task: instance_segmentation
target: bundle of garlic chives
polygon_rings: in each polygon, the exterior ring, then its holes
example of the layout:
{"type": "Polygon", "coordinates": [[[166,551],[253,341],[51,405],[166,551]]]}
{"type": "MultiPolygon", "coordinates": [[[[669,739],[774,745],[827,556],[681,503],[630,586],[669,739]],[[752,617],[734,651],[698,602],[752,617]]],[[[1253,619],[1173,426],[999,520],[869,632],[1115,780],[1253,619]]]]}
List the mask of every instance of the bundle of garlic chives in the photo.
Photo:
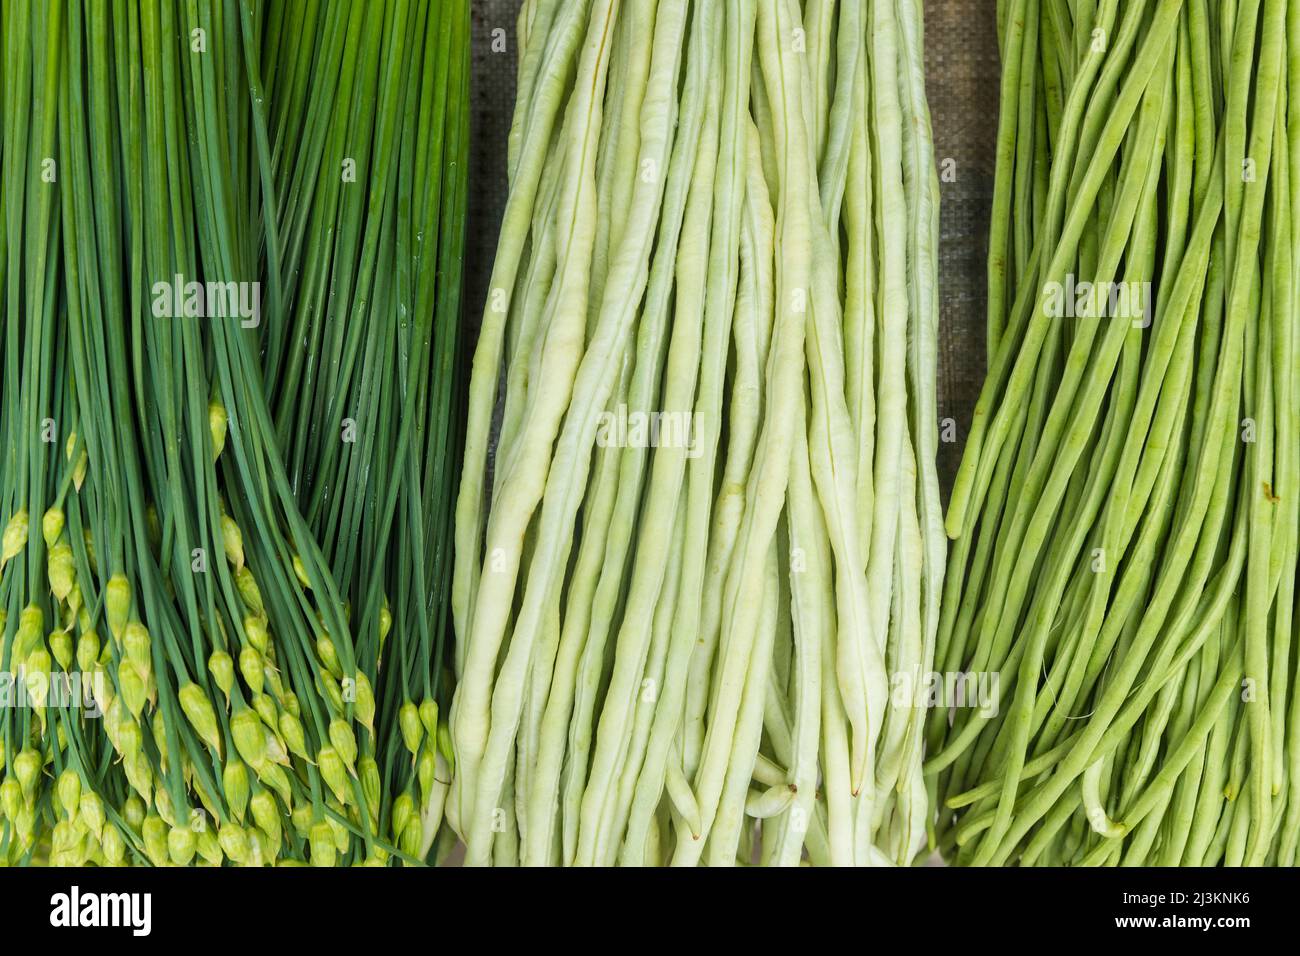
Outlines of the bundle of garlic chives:
{"type": "Polygon", "coordinates": [[[0,564],[0,674],[19,705],[0,711],[0,863],[211,865],[422,863],[434,859],[448,775],[440,638],[445,625],[458,302],[464,231],[468,5],[461,3],[220,3],[159,0],[112,9],[102,0],[4,7],[3,247],[4,337],[0,340],[3,548],[0,564]]]}
{"type": "Polygon", "coordinates": [[[475,864],[763,864],[909,862],[923,846],[928,803],[921,773],[921,682],[932,658],[945,550],[935,470],[936,186],[924,93],[919,3],[795,3],[790,0],[527,0],[519,14],[519,93],[510,141],[510,192],[473,368],[453,588],[458,684],[450,721],[456,769],[446,811],[475,864]]]}
{"type": "Polygon", "coordinates": [[[1001,672],[997,707],[931,719],[928,773],[941,802],[938,843],[958,864],[1294,864],[1300,825],[1294,648],[1300,420],[1294,391],[1300,351],[1294,308],[1297,237],[1292,207],[1300,164],[1294,105],[1300,90],[1300,8],[1279,0],[1220,5],[1184,0],[1071,7],[1056,0],[1008,0],[1003,6],[1005,72],[990,274],[990,368],[952,497],[947,527],[956,540],[940,626],[939,659],[946,670],[1001,672]]]}

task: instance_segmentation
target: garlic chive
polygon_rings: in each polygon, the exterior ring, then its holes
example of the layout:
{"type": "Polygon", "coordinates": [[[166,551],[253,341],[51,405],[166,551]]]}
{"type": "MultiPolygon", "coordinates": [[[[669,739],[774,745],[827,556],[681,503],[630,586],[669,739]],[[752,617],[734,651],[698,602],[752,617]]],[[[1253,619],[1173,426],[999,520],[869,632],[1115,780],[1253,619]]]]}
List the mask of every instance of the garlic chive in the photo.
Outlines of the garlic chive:
{"type": "Polygon", "coordinates": [[[225,446],[227,430],[228,418],[225,408],[215,397],[208,404],[208,421],[209,433],[212,449],[212,461],[218,460],[225,446]]]}
{"type": "Polygon", "coordinates": [[[399,723],[403,741],[412,758],[417,757],[423,732],[419,710],[413,702],[407,700],[399,710],[399,723]]]}
{"type": "Polygon", "coordinates": [[[238,760],[229,759],[224,766],[222,774],[222,787],[231,816],[236,820],[242,822],[250,799],[250,784],[246,766],[238,760]]]}
{"type": "Polygon", "coordinates": [[[55,505],[47,509],[42,518],[42,534],[47,550],[52,550],[62,537],[66,521],[66,517],[62,508],[55,505]]]}
{"type": "Polygon", "coordinates": [[[121,641],[126,627],[132,603],[131,587],[124,575],[119,573],[112,576],[106,586],[104,603],[106,620],[111,634],[115,640],[121,641]]]}
{"type": "Polygon", "coordinates": [[[319,749],[316,762],[322,778],[333,795],[341,802],[346,803],[347,789],[347,771],[343,761],[332,746],[326,745],[319,749]]]}
{"type": "Polygon", "coordinates": [[[208,669],[215,683],[225,696],[228,704],[231,691],[234,685],[234,664],[229,654],[225,650],[217,649],[208,658],[208,669]]]}
{"type": "Polygon", "coordinates": [[[27,542],[29,525],[28,514],[25,509],[21,509],[12,515],[6,525],[0,540],[0,570],[10,560],[20,554],[27,542]]]}
{"type": "Polygon", "coordinates": [[[220,756],[222,752],[222,743],[215,710],[207,696],[200,686],[192,682],[182,687],[178,695],[183,711],[200,738],[220,756]]]}

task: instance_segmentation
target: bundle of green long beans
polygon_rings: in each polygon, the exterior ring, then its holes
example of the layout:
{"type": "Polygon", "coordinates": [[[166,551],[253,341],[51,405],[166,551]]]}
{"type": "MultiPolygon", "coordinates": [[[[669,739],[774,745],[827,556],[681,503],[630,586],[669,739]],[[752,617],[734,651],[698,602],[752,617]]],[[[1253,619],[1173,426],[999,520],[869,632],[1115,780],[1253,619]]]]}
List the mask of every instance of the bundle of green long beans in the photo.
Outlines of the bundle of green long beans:
{"type": "Polygon", "coordinates": [[[928,807],[920,767],[923,714],[914,693],[932,658],[945,549],[934,466],[937,188],[924,92],[920,3],[765,0],[526,0],[519,15],[518,99],[509,144],[510,191],[471,381],[453,596],[458,683],[450,721],[456,768],[446,810],[474,865],[908,863],[924,844],[928,807]]]}
{"type": "Polygon", "coordinates": [[[449,619],[450,511],[456,441],[454,391],[465,190],[468,4],[419,0],[257,3],[252,0],[21,0],[3,5],[0,168],[0,521],[4,521],[0,581],[0,864],[413,864],[433,859],[450,768],[437,703],[449,690],[439,661],[449,619]]]}
{"type": "Polygon", "coordinates": [[[1006,0],[1000,5],[1004,75],[989,270],[989,369],[946,520],[953,545],[939,635],[939,667],[1001,674],[997,716],[965,708],[932,716],[927,774],[941,805],[938,844],[955,862],[978,864],[1295,864],[1300,829],[1300,727],[1295,614],[1300,477],[1300,326],[1295,317],[1300,234],[1292,202],[1300,186],[1300,5],[1282,0],[1088,0],[1006,0]]]}

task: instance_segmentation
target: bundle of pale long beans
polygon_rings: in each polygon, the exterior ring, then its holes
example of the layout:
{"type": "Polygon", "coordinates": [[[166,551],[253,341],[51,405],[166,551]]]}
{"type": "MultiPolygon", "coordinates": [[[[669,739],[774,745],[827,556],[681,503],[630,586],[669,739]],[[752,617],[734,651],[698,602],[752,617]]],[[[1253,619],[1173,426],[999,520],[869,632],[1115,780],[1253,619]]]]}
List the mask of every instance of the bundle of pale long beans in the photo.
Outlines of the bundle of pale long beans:
{"type": "Polygon", "coordinates": [[[458,504],[453,599],[458,687],[450,715],[455,770],[446,814],[467,847],[467,862],[480,865],[909,864],[924,850],[931,809],[921,771],[925,683],[934,655],[945,547],[935,462],[935,400],[937,187],[923,83],[921,4],[776,0],[528,0],[519,15],[518,96],[509,145],[509,196],[473,369],[465,459],[458,504]]]}

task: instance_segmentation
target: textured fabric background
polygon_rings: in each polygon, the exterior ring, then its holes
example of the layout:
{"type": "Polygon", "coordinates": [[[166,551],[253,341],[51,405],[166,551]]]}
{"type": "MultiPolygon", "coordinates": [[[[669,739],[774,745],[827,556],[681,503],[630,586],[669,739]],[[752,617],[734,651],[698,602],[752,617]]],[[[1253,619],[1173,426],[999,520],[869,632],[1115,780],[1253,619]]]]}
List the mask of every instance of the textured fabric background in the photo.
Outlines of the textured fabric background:
{"type": "MultiPolygon", "coordinates": [[[[938,405],[941,417],[956,421],[957,442],[940,446],[939,466],[945,493],[958,465],[960,450],[984,372],[985,258],[995,150],[999,70],[995,24],[996,0],[925,0],[927,82],[937,158],[953,160],[954,182],[941,182],[940,261],[940,358],[938,374],[938,405]]],[[[471,179],[466,295],[468,323],[476,330],[486,294],[506,193],[506,143],[513,107],[515,80],[515,17],[521,0],[471,0],[473,41],[471,179]],[[505,51],[493,51],[494,33],[499,44],[504,30],[505,51]]]]}

